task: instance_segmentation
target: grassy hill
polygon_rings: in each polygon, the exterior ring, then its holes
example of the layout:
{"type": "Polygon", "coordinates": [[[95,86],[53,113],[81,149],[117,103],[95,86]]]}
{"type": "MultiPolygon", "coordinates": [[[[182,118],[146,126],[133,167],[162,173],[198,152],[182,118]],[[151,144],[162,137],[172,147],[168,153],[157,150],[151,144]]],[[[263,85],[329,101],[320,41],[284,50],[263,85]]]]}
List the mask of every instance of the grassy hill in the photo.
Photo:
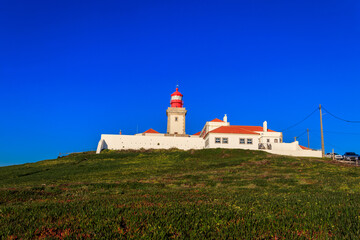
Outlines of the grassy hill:
{"type": "Polygon", "coordinates": [[[175,150],[133,151],[114,152],[106,151],[97,155],[92,152],[73,154],[62,158],[34,163],[0,168],[0,239],[31,239],[46,238],[50,239],[101,238],[189,239],[218,238],[254,239],[314,239],[349,238],[356,239],[360,234],[360,168],[343,165],[327,160],[278,156],[258,151],[210,149],[208,150],[186,151],[175,150]]]}

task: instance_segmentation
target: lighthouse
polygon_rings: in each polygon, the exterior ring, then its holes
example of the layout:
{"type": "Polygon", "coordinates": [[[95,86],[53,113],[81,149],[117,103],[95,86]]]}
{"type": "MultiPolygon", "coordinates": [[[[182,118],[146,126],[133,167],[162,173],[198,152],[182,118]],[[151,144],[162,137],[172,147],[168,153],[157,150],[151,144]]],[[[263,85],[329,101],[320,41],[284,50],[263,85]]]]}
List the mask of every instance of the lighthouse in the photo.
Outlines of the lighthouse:
{"type": "Polygon", "coordinates": [[[166,112],[167,114],[167,135],[178,135],[182,136],[186,135],[185,130],[185,118],[187,111],[183,106],[183,96],[179,91],[177,86],[175,92],[171,94],[170,107],[169,106],[166,112]]]}
{"type": "Polygon", "coordinates": [[[298,141],[291,143],[283,143],[283,137],[282,133],[269,129],[266,120],[262,126],[258,126],[230,125],[226,113],[223,120],[216,118],[211,121],[206,122],[201,131],[191,135],[185,134],[185,119],[187,111],[184,107],[183,96],[179,91],[178,85],[175,91],[171,94],[170,105],[166,110],[167,118],[167,129],[166,133],[160,133],[151,128],[144,132],[133,135],[123,135],[120,129],[120,134],[102,134],[97,149],[96,153],[100,153],[103,149],[124,150],[130,149],[134,150],[145,149],[170,149],[175,148],[184,150],[214,148],[239,149],[262,150],[271,153],[285,155],[304,157],[322,157],[322,151],[309,149],[299,145],[298,141]]]}

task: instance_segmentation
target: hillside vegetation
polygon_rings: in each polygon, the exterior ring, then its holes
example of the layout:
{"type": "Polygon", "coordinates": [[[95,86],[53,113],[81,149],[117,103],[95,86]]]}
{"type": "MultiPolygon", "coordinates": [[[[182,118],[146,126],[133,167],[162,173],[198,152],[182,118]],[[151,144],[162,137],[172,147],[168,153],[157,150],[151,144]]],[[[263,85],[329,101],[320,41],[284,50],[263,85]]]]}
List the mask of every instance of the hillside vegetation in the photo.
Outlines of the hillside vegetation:
{"type": "Polygon", "coordinates": [[[225,239],[229,238],[244,239],[332,239],[344,238],[355,239],[360,235],[360,168],[338,164],[329,160],[278,156],[259,151],[210,149],[191,151],[170,150],[138,151],[105,151],[97,155],[93,152],[74,154],[57,159],[28,164],[0,168],[0,239],[36,239],[40,238],[55,239],[93,238],[98,239],[118,238],[153,239],[225,239]]]}

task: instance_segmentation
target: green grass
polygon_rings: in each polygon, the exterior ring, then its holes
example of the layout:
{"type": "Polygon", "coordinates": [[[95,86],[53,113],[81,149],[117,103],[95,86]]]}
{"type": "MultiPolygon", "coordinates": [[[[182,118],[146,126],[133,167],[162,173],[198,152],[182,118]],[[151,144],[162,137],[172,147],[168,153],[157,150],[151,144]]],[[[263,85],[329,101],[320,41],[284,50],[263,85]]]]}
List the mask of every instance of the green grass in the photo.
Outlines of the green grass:
{"type": "Polygon", "coordinates": [[[130,238],[139,239],[267,239],[357,239],[360,234],[360,168],[340,164],[327,160],[278,156],[258,151],[210,149],[193,151],[166,150],[142,151],[106,151],[97,155],[92,152],[73,154],[62,158],[34,163],[0,168],[0,239],[65,239],[84,238],[107,239],[111,238],[124,239],[130,238]]]}

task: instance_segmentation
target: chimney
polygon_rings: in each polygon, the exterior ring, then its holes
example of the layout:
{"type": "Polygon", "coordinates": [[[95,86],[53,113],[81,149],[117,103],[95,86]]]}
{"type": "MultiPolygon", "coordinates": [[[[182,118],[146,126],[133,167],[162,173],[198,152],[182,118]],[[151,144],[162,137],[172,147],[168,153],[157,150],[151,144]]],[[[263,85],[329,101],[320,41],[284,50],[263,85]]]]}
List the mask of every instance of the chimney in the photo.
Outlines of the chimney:
{"type": "Polygon", "coordinates": [[[122,130],[120,130],[119,135],[122,135],[122,130]]]}
{"type": "Polygon", "coordinates": [[[267,121],[264,121],[263,124],[263,132],[267,132],[268,130],[267,125],[267,121]]]}
{"type": "Polygon", "coordinates": [[[223,121],[227,123],[227,114],[225,114],[223,118],[223,121]]]}

